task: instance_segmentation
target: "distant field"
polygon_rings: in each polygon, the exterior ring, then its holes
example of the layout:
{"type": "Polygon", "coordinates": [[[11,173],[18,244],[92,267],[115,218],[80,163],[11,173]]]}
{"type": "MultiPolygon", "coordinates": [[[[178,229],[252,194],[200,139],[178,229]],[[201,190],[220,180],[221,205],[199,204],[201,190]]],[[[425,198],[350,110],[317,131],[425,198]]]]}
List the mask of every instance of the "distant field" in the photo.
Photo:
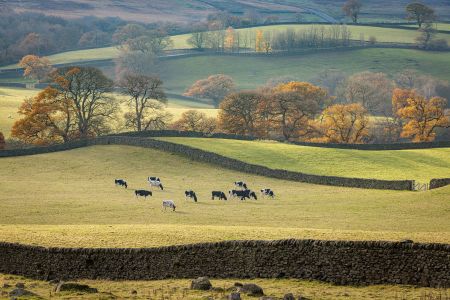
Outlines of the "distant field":
{"type": "MultiPolygon", "coordinates": [[[[254,283],[262,287],[266,295],[281,299],[288,291],[296,296],[308,297],[306,299],[336,300],[359,299],[375,300],[396,299],[423,300],[428,299],[439,299],[450,293],[450,289],[441,289],[423,288],[401,285],[380,285],[363,287],[341,286],[314,281],[290,279],[248,279],[244,280],[228,279],[212,279],[210,283],[215,287],[226,289],[233,286],[235,282],[254,283]]],[[[99,294],[84,294],[67,292],[62,295],[52,294],[51,298],[55,300],[59,296],[63,299],[104,299],[111,299],[113,294],[118,299],[175,299],[194,300],[211,298],[216,299],[224,299],[230,292],[206,291],[189,290],[191,279],[168,279],[166,280],[142,281],[118,281],[82,280],[76,281],[82,284],[86,284],[99,290],[99,294]],[[137,295],[130,297],[130,291],[136,290],[137,295]]],[[[27,289],[46,299],[54,287],[47,281],[40,281],[18,276],[0,274],[0,282],[7,283],[12,287],[3,289],[8,292],[14,289],[16,283],[25,283],[27,289]]],[[[247,300],[257,299],[242,294],[240,299],[247,300]]]]}
{"type": "Polygon", "coordinates": [[[398,180],[411,179],[426,182],[433,178],[450,178],[450,148],[411,150],[381,151],[367,151],[311,147],[292,145],[274,142],[256,141],[245,141],[218,139],[196,138],[158,138],[160,139],[195,147],[244,161],[277,169],[281,169],[321,175],[398,180]]]}
{"type": "MultiPolygon", "coordinates": [[[[395,43],[414,43],[418,33],[417,31],[398,28],[388,28],[364,26],[352,25],[348,25],[352,34],[351,39],[356,40],[360,40],[362,36],[367,42],[371,36],[376,38],[378,42],[395,43]]],[[[47,56],[53,64],[73,63],[116,58],[120,51],[115,47],[107,47],[84,50],[69,51],[47,56]]],[[[295,25],[277,25],[257,27],[246,29],[239,29],[240,32],[254,32],[259,29],[265,32],[276,32],[283,31],[289,28],[296,30],[308,29],[312,26],[308,24],[299,24],[295,25]]],[[[174,43],[173,49],[188,49],[192,47],[186,42],[190,35],[189,34],[171,36],[174,43]]],[[[437,34],[437,38],[446,39],[450,44],[450,34],[437,34]]],[[[450,24],[439,23],[442,28],[450,28],[450,24]]],[[[17,64],[1,67],[1,69],[17,67],[17,64]]],[[[329,27],[330,25],[314,25],[329,27]]]]}
{"type": "Polygon", "coordinates": [[[320,52],[288,56],[262,57],[204,56],[185,58],[178,58],[165,61],[161,72],[161,76],[165,83],[166,88],[172,92],[182,93],[197,80],[218,73],[231,75],[241,89],[252,89],[263,84],[270,78],[282,76],[288,76],[300,80],[310,81],[320,72],[331,69],[338,69],[350,74],[363,71],[384,72],[393,75],[405,69],[416,69],[424,73],[446,80],[450,80],[450,73],[448,69],[450,62],[450,52],[427,52],[405,49],[362,49],[346,51],[320,52]]]}
{"type": "Polygon", "coordinates": [[[87,148],[42,155],[0,159],[0,169],[9,171],[0,173],[0,240],[32,244],[87,247],[138,247],[179,244],[194,242],[245,239],[309,238],[355,240],[398,240],[409,238],[415,241],[440,242],[450,243],[450,204],[447,200],[450,194],[450,187],[428,192],[401,192],[344,188],[315,185],[271,179],[227,170],[215,166],[195,162],[180,156],[149,149],[121,146],[96,146],[87,148]],[[242,202],[236,199],[226,201],[210,200],[210,191],[215,190],[230,190],[235,180],[245,180],[252,189],[271,187],[277,194],[276,199],[261,199],[242,202]],[[154,196],[147,200],[134,198],[133,189],[148,188],[146,181],[147,176],[160,176],[165,186],[164,191],[154,190],[154,196]],[[162,199],[173,199],[178,206],[175,213],[161,210],[162,199]],[[185,189],[195,189],[199,198],[199,203],[184,200],[185,189]],[[128,190],[114,186],[114,178],[125,178],[129,184],[128,190]]]}

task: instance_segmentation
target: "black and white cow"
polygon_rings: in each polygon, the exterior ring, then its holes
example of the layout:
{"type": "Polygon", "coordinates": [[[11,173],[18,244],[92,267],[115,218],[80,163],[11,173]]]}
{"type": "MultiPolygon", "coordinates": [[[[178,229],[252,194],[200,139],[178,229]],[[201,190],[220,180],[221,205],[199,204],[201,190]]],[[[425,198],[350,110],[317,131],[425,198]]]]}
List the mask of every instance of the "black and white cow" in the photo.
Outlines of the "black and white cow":
{"type": "Polygon", "coordinates": [[[248,190],[233,190],[229,191],[230,198],[231,197],[238,197],[242,200],[253,198],[254,200],[258,200],[257,199],[256,193],[252,191],[247,189],[248,190]]]}
{"type": "Polygon", "coordinates": [[[152,192],[151,191],[143,190],[137,190],[136,189],[135,194],[136,197],[141,196],[147,198],[147,196],[152,196],[152,192]]]}
{"type": "Polygon", "coordinates": [[[175,202],[174,204],[174,201],[170,200],[169,200],[163,200],[163,207],[165,211],[167,208],[171,208],[174,212],[176,208],[175,202]]]}
{"type": "Polygon", "coordinates": [[[189,191],[185,191],[185,198],[187,201],[187,198],[195,199],[194,200],[196,203],[197,201],[198,200],[195,192],[191,190],[187,190],[189,191]]]}
{"type": "Polygon", "coordinates": [[[236,185],[235,186],[242,189],[246,190],[248,189],[246,183],[242,181],[237,181],[233,183],[236,185]]]}
{"type": "Polygon", "coordinates": [[[218,200],[228,200],[224,192],[220,191],[212,191],[212,196],[211,200],[214,200],[216,197],[220,199],[218,200]]]}
{"type": "Polygon", "coordinates": [[[148,181],[150,185],[150,186],[154,186],[159,187],[162,191],[164,188],[159,177],[148,177],[148,181]]]}
{"type": "Polygon", "coordinates": [[[120,186],[124,186],[126,188],[128,187],[127,182],[125,180],[121,179],[115,179],[115,184],[120,186]]]}
{"type": "Polygon", "coordinates": [[[269,188],[264,188],[266,189],[261,189],[261,193],[263,196],[267,196],[273,198],[275,197],[275,195],[273,191],[269,188]]]}

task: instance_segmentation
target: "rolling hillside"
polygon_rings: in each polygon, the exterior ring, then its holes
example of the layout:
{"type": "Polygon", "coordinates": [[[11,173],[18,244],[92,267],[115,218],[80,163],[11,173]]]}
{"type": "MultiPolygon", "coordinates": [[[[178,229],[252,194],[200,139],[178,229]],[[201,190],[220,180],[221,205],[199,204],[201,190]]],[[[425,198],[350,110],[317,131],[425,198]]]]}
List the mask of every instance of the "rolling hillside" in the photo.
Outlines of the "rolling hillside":
{"type": "MultiPolygon", "coordinates": [[[[28,0],[11,0],[7,2],[16,11],[36,12],[72,18],[93,15],[101,17],[118,17],[130,21],[153,22],[159,21],[180,22],[185,22],[203,19],[209,14],[220,11],[224,11],[238,15],[242,15],[249,10],[266,16],[273,15],[283,20],[293,20],[296,13],[303,13],[302,19],[309,20],[333,21],[343,19],[343,14],[341,8],[345,0],[334,1],[330,0],[243,0],[190,0],[186,1],[170,0],[147,0],[143,1],[133,0],[122,2],[107,0],[94,1],[84,0],[63,0],[59,1],[51,0],[34,1],[28,0]]],[[[362,21],[401,21],[404,17],[404,8],[410,1],[406,0],[394,1],[383,0],[379,1],[363,0],[362,21]]],[[[450,11],[447,0],[426,0],[425,3],[434,7],[439,13],[440,19],[450,19],[450,11]]]]}
{"type": "Polygon", "coordinates": [[[450,187],[427,192],[401,192],[330,187],[278,180],[231,171],[207,164],[195,162],[180,156],[150,149],[122,146],[95,146],[50,154],[0,159],[0,169],[9,171],[0,173],[0,240],[50,246],[79,247],[146,247],[222,240],[300,238],[359,240],[400,240],[408,238],[418,242],[450,242],[450,232],[449,203],[450,187]],[[227,201],[211,200],[211,190],[229,191],[236,180],[245,180],[253,190],[270,186],[276,193],[276,199],[241,200],[231,198],[227,201]],[[134,196],[133,189],[149,188],[145,179],[149,176],[158,176],[164,181],[165,191],[154,190],[154,196],[145,200],[134,196]],[[162,199],[173,199],[177,205],[177,212],[162,211],[161,206],[162,199]],[[194,189],[199,197],[199,203],[184,199],[185,189],[194,189]],[[114,185],[114,178],[125,178],[129,184],[128,190],[114,185]]]}
{"type": "Polygon", "coordinates": [[[426,182],[433,178],[450,178],[450,148],[433,149],[382,151],[367,151],[311,147],[292,145],[275,142],[253,141],[243,141],[222,139],[194,138],[158,138],[172,142],[179,143],[258,165],[263,165],[275,169],[283,169],[311,174],[348,177],[369,178],[392,180],[403,180],[408,179],[426,182]]]}

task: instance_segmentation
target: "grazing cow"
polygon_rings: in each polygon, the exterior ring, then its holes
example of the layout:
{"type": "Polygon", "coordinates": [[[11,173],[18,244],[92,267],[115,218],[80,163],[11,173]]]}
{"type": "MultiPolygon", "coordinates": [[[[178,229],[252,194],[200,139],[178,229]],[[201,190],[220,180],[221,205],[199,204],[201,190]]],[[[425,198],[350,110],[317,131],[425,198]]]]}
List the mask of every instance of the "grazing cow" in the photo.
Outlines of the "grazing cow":
{"type": "Polygon", "coordinates": [[[212,200],[214,200],[217,196],[219,199],[220,200],[227,200],[227,198],[224,192],[220,191],[212,191],[212,200]]]}
{"type": "Polygon", "coordinates": [[[163,200],[163,207],[165,211],[168,208],[172,208],[174,212],[176,208],[174,201],[170,200],[163,200]]]}
{"type": "Polygon", "coordinates": [[[162,191],[164,188],[159,177],[148,177],[148,181],[151,186],[156,186],[160,188],[162,191]]]}
{"type": "Polygon", "coordinates": [[[191,190],[187,190],[189,191],[185,191],[185,198],[187,201],[187,198],[195,199],[194,200],[196,203],[197,201],[198,200],[195,192],[191,190]]]}
{"type": "Polygon", "coordinates": [[[258,200],[257,199],[256,193],[252,191],[247,189],[248,190],[235,190],[229,191],[230,198],[231,197],[238,197],[242,200],[253,198],[254,200],[258,200]]]}
{"type": "Polygon", "coordinates": [[[136,190],[135,193],[136,197],[141,196],[147,198],[147,196],[152,196],[152,192],[151,191],[143,190],[136,190]]]}
{"type": "Polygon", "coordinates": [[[125,180],[121,179],[115,179],[115,184],[120,186],[124,186],[125,188],[129,187],[127,185],[127,182],[125,180]]]}
{"type": "Polygon", "coordinates": [[[266,189],[261,189],[261,194],[264,196],[268,196],[272,198],[274,198],[275,195],[273,191],[269,188],[264,188],[266,189]]]}
{"type": "Polygon", "coordinates": [[[237,181],[233,183],[236,185],[235,186],[242,189],[246,190],[248,189],[246,183],[242,181],[237,181]]]}

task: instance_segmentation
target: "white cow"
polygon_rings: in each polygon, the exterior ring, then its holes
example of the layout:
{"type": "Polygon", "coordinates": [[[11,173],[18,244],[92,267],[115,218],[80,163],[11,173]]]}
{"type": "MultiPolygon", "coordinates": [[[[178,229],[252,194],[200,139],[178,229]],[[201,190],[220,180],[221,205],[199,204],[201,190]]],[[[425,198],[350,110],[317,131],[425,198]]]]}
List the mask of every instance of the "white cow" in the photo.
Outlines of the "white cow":
{"type": "Polygon", "coordinates": [[[163,207],[165,211],[168,208],[172,208],[174,212],[176,208],[176,206],[173,200],[163,200],[163,207]]]}

